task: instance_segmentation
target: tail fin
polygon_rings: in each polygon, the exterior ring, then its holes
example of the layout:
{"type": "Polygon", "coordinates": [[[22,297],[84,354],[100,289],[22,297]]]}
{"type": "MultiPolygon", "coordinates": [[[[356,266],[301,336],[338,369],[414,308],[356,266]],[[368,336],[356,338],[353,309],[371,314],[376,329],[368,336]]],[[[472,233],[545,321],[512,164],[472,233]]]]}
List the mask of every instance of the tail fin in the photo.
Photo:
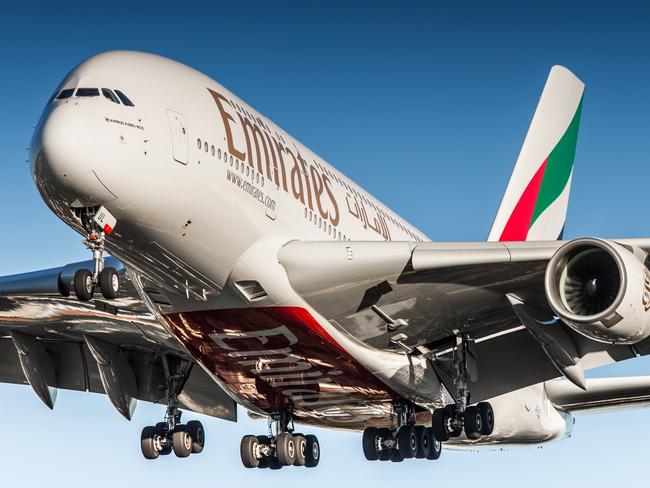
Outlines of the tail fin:
{"type": "Polygon", "coordinates": [[[557,240],[562,238],[567,210],[584,89],[584,84],[569,70],[560,66],[553,66],[550,72],[539,102],[488,238],[489,241],[557,240]]]}

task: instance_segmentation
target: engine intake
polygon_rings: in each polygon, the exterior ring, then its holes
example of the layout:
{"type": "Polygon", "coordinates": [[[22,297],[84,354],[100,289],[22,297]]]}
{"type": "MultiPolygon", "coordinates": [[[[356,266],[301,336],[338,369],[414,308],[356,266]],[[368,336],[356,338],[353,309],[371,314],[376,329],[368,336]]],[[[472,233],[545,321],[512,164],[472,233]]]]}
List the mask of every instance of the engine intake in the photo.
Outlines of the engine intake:
{"type": "Polygon", "coordinates": [[[597,341],[619,344],[634,344],[650,336],[650,275],[644,263],[647,254],[643,250],[625,247],[615,242],[592,238],[583,238],[571,241],[560,248],[548,263],[545,278],[546,297],[552,309],[566,324],[579,333],[597,341]]]}

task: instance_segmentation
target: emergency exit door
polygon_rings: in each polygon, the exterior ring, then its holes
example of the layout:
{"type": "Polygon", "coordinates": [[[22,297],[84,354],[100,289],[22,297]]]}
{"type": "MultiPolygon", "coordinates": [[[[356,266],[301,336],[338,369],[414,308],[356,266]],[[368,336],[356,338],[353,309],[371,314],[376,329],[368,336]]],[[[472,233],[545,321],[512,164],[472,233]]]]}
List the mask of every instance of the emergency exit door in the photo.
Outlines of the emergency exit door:
{"type": "Polygon", "coordinates": [[[189,141],[184,116],[181,114],[172,110],[167,110],[168,120],[170,125],[172,141],[172,149],[173,159],[179,163],[186,165],[188,163],[189,153],[189,141]]]}

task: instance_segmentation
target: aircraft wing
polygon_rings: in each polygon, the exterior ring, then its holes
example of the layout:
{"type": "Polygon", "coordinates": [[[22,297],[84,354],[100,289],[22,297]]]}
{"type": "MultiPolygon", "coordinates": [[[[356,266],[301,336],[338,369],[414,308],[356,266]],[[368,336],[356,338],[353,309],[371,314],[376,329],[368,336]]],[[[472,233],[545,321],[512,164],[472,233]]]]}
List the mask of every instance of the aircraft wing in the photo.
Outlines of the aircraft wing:
{"type": "MultiPolygon", "coordinates": [[[[544,275],[549,259],[568,241],[445,243],[374,242],[318,242],[294,241],[284,246],[279,253],[279,260],[286,270],[292,286],[324,317],[369,346],[388,350],[403,351],[433,359],[450,354],[459,335],[466,335],[473,339],[470,376],[473,401],[480,401],[563,375],[581,387],[585,387],[584,370],[650,353],[650,340],[644,340],[632,346],[607,344],[587,338],[558,321],[548,304],[544,289],[544,275]]],[[[629,248],[650,249],[650,239],[615,239],[617,243],[629,248]]],[[[448,390],[452,386],[442,367],[437,371],[448,390]]]]}
{"type": "Polygon", "coordinates": [[[119,297],[109,302],[98,298],[88,303],[61,294],[69,294],[68,286],[77,268],[92,268],[92,262],[79,262],[56,268],[0,278],[0,382],[31,385],[35,392],[52,409],[58,388],[107,394],[121,415],[130,420],[137,399],[167,405],[166,372],[183,373],[186,378],[179,396],[180,406],[196,412],[232,421],[236,421],[236,404],[186,353],[179,344],[146,309],[130,281],[129,273],[117,259],[107,257],[107,265],[117,268],[121,281],[119,297]]]}
{"type": "Polygon", "coordinates": [[[550,381],[545,384],[546,393],[550,401],[559,409],[573,413],[597,413],[625,409],[641,408],[650,406],[650,376],[638,376],[636,377],[623,377],[595,378],[587,380],[587,390],[582,390],[566,380],[556,380],[550,381]]]}

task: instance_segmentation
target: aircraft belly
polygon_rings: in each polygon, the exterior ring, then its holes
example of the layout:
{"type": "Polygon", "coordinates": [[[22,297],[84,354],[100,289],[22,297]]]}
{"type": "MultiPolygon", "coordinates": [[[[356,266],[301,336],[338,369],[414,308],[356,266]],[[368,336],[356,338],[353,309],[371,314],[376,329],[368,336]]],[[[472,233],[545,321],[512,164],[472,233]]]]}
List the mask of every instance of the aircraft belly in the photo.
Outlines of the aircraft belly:
{"type": "Polygon", "coordinates": [[[336,343],[306,309],[298,307],[259,307],[196,311],[167,314],[163,316],[171,331],[184,345],[192,355],[246,406],[251,405],[265,413],[285,407],[292,407],[296,421],[349,429],[359,429],[369,425],[390,425],[392,409],[389,402],[397,396],[372,374],[361,366],[348,352],[336,343]]]}

